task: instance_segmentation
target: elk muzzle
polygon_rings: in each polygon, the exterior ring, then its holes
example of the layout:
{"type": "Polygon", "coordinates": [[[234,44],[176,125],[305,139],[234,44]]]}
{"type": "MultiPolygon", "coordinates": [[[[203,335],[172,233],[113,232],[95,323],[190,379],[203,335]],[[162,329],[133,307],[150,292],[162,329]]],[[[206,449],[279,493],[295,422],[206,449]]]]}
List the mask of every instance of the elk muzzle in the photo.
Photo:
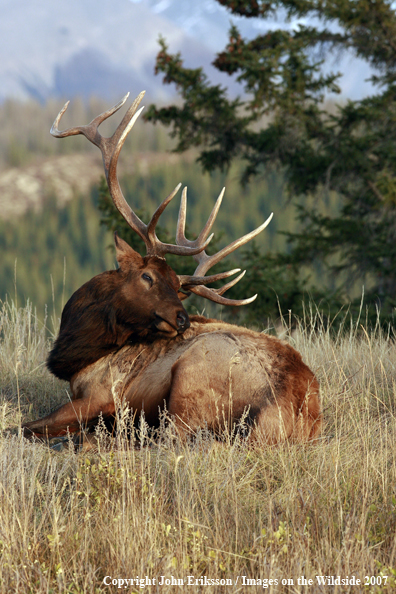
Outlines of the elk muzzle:
{"type": "Polygon", "coordinates": [[[156,312],[155,317],[154,325],[159,333],[168,337],[174,337],[182,333],[190,327],[190,323],[189,318],[187,313],[184,309],[177,311],[174,321],[170,321],[169,318],[167,320],[156,312]]]}

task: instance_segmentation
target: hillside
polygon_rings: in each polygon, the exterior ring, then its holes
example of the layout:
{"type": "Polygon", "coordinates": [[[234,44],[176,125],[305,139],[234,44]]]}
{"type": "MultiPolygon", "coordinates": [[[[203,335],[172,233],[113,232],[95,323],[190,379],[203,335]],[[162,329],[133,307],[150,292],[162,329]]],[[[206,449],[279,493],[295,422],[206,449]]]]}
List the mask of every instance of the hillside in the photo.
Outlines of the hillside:
{"type": "MultiPolygon", "coordinates": [[[[0,173],[0,220],[10,220],[25,214],[31,211],[40,212],[46,202],[50,198],[58,208],[62,208],[76,196],[86,196],[104,174],[100,154],[87,152],[67,155],[61,155],[39,159],[37,163],[28,166],[10,168],[0,173]]],[[[133,158],[133,163],[128,163],[128,157],[121,158],[119,168],[126,173],[147,176],[152,168],[170,165],[171,167],[181,163],[188,164],[193,161],[193,155],[188,155],[183,157],[170,153],[156,153],[151,151],[141,153],[133,158]]],[[[159,195],[157,201],[162,201],[159,195]]]]}
{"type": "MultiPolygon", "coordinates": [[[[98,149],[81,136],[58,140],[49,135],[49,130],[63,102],[51,99],[43,106],[32,100],[25,103],[9,101],[0,106],[0,248],[2,256],[0,271],[0,298],[17,293],[22,304],[28,297],[42,312],[45,305],[54,302],[60,307],[60,303],[91,277],[114,265],[113,257],[106,247],[113,243],[111,235],[100,228],[100,215],[97,204],[97,186],[104,173],[98,149]]],[[[286,238],[278,231],[293,231],[297,229],[295,204],[288,203],[284,193],[282,176],[274,170],[268,170],[246,189],[240,186],[241,164],[237,162],[228,174],[203,175],[194,152],[179,154],[170,152],[174,142],[163,127],[149,124],[140,119],[127,139],[120,157],[119,169],[120,181],[127,199],[134,208],[151,214],[169,192],[180,182],[188,187],[188,225],[193,235],[199,233],[222,187],[226,186],[225,198],[214,229],[216,241],[223,245],[255,228],[274,211],[274,217],[267,230],[254,242],[264,259],[254,267],[249,256],[246,261],[237,264],[251,271],[240,285],[247,282],[246,294],[259,293],[258,306],[262,295],[267,294],[268,304],[263,297],[262,311],[278,311],[278,300],[293,295],[296,289],[294,278],[286,279],[267,270],[270,259],[265,255],[286,250],[286,238]]],[[[88,122],[109,107],[109,102],[93,99],[86,103],[74,98],[63,118],[61,129],[88,122]]],[[[161,217],[161,225],[170,232],[169,240],[173,241],[178,208],[177,197],[161,217]]],[[[338,205],[337,197],[330,194],[322,207],[324,213],[334,212],[338,205]]],[[[121,117],[104,123],[100,130],[105,136],[111,135],[121,117]]],[[[323,287],[326,282],[321,271],[315,271],[323,287]]]]}
{"type": "MultiPolygon", "coordinates": [[[[97,207],[97,186],[102,175],[100,155],[88,153],[52,157],[37,164],[5,171],[0,176],[0,247],[2,262],[0,269],[0,300],[15,293],[15,277],[17,294],[22,303],[28,298],[43,311],[44,306],[54,301],[59,309],[62,295],[66,298],[91,277],[113,266],[113,257],[107,248],[112,242],[111,235],[100,226],[100,214],[97,207]]],[[[120,179],[127,201],[137,210],[152,213],[169,192],[181,181],[189,188],[188,224],[192,234],[197,234],[205,222],[222,187],[227,186],[224,203],[215,226],[215,237],[225,244],[253,229],[274,210],[276,218],[256,242],[264,251],[284,248],[284,238],[276,233],[278,229],[293,225],[293,213],[282,214],[279,206],[282,199],[281,181],[275,175],[270,175],[241,196],[237,170],[233,170],[227,178],[223,175],[202,175],[199,167],[193,160],[173,154],[148,152],[140,154],[131,164],[126,156],[120,167],[123,174],[120,179]]],[[[179,202],[177,197],[161,217],[161,226],[168,230],[172,242],[174,238],[179,202]]]]}
{"type": "Polygon", "coordinates": [[[102,172],[98,159],[92,154],[76,154],[72,155],[58,156],[43,160],[40,163],[23,168],[11,168],[0,174],[0,219],[9,220],[24,214],[30,210],[41,211],[46,197],[53,195],[56,203],[59,207],[63,206],[78,194],[85,194],[89,192],[93,184],[97,182],[102,172]]]}

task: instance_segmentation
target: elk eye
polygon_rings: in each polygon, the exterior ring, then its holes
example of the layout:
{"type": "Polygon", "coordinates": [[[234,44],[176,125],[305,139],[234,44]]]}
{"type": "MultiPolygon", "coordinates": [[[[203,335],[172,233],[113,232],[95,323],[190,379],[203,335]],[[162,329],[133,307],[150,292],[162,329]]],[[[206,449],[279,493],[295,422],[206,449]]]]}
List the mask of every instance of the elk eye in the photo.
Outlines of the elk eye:
{"type": "Polygon", "coordinates": [[[150,284],[151,287],[153,283],[153,281],[152,279],[148,274],[144,273],[142,274],[142,278],[150,284]]]}

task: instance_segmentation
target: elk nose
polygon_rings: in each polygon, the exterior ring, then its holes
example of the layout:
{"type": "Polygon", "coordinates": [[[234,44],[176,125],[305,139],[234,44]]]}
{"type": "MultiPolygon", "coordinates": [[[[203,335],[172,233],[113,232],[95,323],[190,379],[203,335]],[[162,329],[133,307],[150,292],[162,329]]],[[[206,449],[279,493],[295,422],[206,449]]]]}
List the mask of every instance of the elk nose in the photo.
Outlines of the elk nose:
{"type": "Polygon", "coordinates": [[[187,313],[180,311],[177,315],[176,322],[177,320],[177,327],[179,332],[182,331],[186,330],[190,325],[189,319],[187,313]]]}

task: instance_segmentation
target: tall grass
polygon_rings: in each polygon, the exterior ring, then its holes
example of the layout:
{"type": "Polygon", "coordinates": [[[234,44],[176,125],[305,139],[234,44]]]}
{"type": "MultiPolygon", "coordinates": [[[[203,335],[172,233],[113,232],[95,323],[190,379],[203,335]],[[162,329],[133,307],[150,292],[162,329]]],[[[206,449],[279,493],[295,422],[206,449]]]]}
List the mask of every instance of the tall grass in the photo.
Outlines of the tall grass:
{"type": "Polygon", "coordinates": [[[321,325],[319,315],[311,312],[297,331],[290,332],[285,324],[286,338],[298,349],[319,378],[326,425],[319,442],[306,446],[286,444],[262,449],[249,449],[243,442],[226,439],[221,445],[203,431],[191,445],[172,440],[172,426],[162,430],[162,439],[148,447],[133,447],[120,435],[116,448],[77,454],[70,448],[58,453],[41,444],[25,442],[16,428],[22,417],[32,419],[44,414],[67,398],[67,385],[52,378],[43,365],[48,347],[48,332],[37,320],[31,305],[19,310],[9,301],[0,308],[0,421],[3,429],[0,439],[0,593],[141,592],[137,578],[157,583],[143,587],[150,592],[177,592],[186,587],[188,592],[262,592],[264,584],[272,592],[392,592],[396,585],[396,348],[392,335],[378,328],[369,330],[344,322],[337,333],[321,325]],[[361,579],[359,585],[320,585],[316,575],[361,579]],[[111,585],[111,581],[129,578],[135,581],[111,585]],[[313,583],[302,586],[302,576],[313,583]],[[205,585],[216,579],[220,584],[205,585]]]}

